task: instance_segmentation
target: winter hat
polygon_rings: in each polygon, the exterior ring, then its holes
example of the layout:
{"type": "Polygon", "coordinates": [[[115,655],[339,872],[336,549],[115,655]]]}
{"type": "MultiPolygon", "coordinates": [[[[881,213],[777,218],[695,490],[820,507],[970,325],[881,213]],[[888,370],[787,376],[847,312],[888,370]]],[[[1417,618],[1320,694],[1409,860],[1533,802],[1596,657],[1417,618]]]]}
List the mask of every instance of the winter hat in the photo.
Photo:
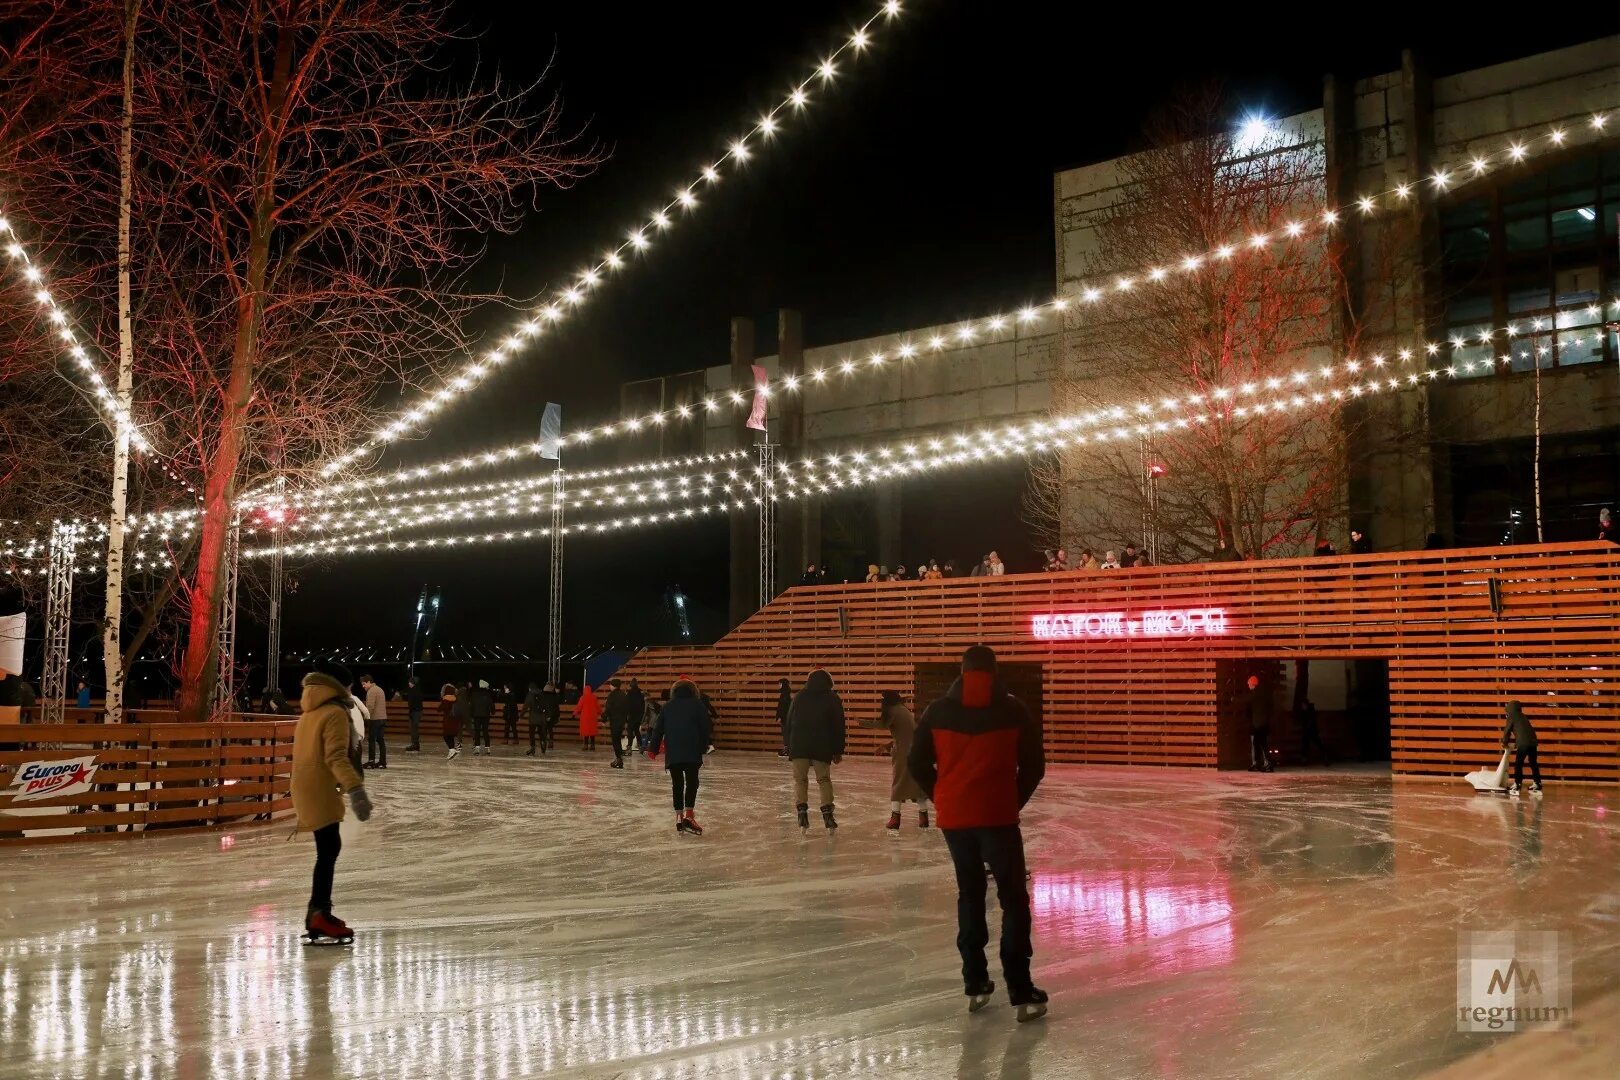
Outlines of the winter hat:
{"type": "Polygon", "coordinates": [[[479,680],[477,684],[478,688],[483,689],[489,689],[489,683],[485,680],[479,680]]]}
{"type": "Polygon", "coordinates": [[[964,652],[961,665],[964,672],[977,671],[994,673],[997,668],[997,659],[995,653],[988,645],[976,645],[969,648],[964,652]]]}
{"type": "Polygon", "coordinates": [[[883,690],[881,696],[881,708],[886,709],[894,705],[903,704],[903,699],[900,693],[894,690],[883,690]]]}

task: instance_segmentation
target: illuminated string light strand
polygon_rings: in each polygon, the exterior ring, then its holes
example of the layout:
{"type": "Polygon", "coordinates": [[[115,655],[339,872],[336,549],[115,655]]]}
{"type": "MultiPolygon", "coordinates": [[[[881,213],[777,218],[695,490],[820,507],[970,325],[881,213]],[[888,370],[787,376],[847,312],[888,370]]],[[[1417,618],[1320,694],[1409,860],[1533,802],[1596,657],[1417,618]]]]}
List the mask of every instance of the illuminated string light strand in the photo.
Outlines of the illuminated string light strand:
{"type": "Polygon", "coordinates": [[[572,283],[553,292],[531,317],[518,325],[499,345],[480,356],[471,357],[450,380],[395,417],[360,444],[322,465],[321,474],[329,476],[359,461],[364,455],[417,429],[461,395],[476,388],[554,325],[585,304],[603,282],[653,245],[651,237],[673,229],[681,216],[694,212],[699,204],[698,193],[708,190],[749,160],[759,147],[777,137],[789,120],[811,106],[813,96],[836,80],[841,60],[864,53],[872,44],[877,28],[902,13],[899,0],[887,0],[805,76],[772,108],[765,112],[740,136],[729,141],[723,153],[701,169],[693,179],[676,187],[670,200],[646,219],[630,227],[622,240],[592,265],[580,271],[572,283]]]}
{"type": "MultiPolygon", "coordinates": [[[[1512,360],[1512,356],[1402,372],[1391,370],[1401,356],[1416,354],[1405,349],[1363,361],[1352,359],[1202,392],[1093,409],[1050,419],[831,454],[780,463],[765,489],[774,500],[807,497],[883,480],[1006,457],[1050,452],[1067,447],[1134,439],[1149,433],[1169,433],[1223,420],[1281,414],[1408,388],[1512,360]],[[1348,377],[1347,385],[1332,384],[1348,377]]],[[[759,467],[707,478],[708,485],[642,491],[642,503],[704,498],[710,501],[569,526],[565,533],[598,534],[751,507],[759,503],[759,467]]],[[[293,545],[286,552],[307,555],[413,550],[549,536],[549,529],[531,528],[408,540],[396,539],[395,530],[457,518],[460,507],[416,507],[419,518],[293,545]]],[[[549,511],[549,499],[489,508],[489,516],[521,516],[549,511]]],[[[1485,340],[1510,337],[1508,326],[1480,336],[1485,340]]]]}
{"type": "Polygon", "coordinates": [[[66,366],[85,382],[112,429],[116,432],[127,431],[133,448],[144,451],[151,449],[129,413],[120,403],[116,394],[108,385],[65,310],[55,300],[43,270],[30,256],[5,213],[4,207],[0,205],[0,238],[10,265],[27,283],[34,299],[41,307],[69,361],[66,366]]]}

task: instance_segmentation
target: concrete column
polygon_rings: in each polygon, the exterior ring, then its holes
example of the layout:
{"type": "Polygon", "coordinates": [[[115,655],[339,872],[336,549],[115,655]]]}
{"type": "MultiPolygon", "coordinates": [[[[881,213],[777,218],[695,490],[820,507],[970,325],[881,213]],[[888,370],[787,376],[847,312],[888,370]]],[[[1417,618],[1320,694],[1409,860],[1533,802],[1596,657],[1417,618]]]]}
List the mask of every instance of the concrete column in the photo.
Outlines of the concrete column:
{"type": "MultiPolygon", "coordinates": [[[[812,499],[796,499],[780,503],[778,509],[778,589],[792,585],[809,562],[822,563],[820,548],[820,502],[812,499]]],[[[772,438],[778,443],[777,460],[784,462],[796,462],[807,454],[803,393],[788,393],[776,398],[779,412],[772,438]]],[[[784,377],[804,375],[803,316],[797,310],[783,309],[778,312],[778,352],[780,375],[784,377]]]]}
{"type": "Polygon", "coordinates": [[[892,571],[905,557],[902,548],[901,489],[898,480],[882,483],[876,488],[874,513],[877,524],[877,535],[878,563],[892,571]]]}
{"type": "MultiPolygon", "coordinates": [[[[729,511],[730,528],[730,625],[734,628],[758,609],[758,519],[753,512],[729,511]]],[[[746,317],[734,317],[731,322],[730,341],[730,366],[733,386],[747,386],[752,380],[751,366],[755,358],[755,328],[752,320],[746,317]]],[[[732,423],[732,445],[752,452],[756,433],[746,427],[747,411],[739,408],[732,423]]],[[[751,475],[754,462],[739,463],[739,472],[745,470],[751,475]]]]}

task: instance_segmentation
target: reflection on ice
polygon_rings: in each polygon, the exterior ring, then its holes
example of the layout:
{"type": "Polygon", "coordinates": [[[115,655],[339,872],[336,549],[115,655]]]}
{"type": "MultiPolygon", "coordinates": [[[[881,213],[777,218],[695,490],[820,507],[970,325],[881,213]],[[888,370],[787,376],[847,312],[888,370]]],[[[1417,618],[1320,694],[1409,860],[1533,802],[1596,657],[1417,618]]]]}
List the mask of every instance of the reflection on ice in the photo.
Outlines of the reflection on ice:
{"type": "Polygon", "coordinates": [[[0,1075],[30,1078],[203,1076],[232,1078],[597,1076],[673,1080],[728,1077],[1055,1078],[1115,1076],[1417,1075],[1483,1047],[1452,1030],[1456,931],[1520,925],[1570,930],[1580,950],[1575,1004],[1619,983],[1614,851],[1620,835],[1594,794],[1557,791],[1533,806],[1481,803],[1465,791],[1369,778],[1262,777],[1055,768],[1027,813],[1038,980],[1054,995],[1047,1022],[1017,1028],[1003,998],[970,1019],[957,984],[952,874],[938,835],[885,836],[887,761],[848,761],[838,770],[840,835],[801,837],[790,821],[787,771],[777,760],[722,754],[706,770],[700,808],[708,835],[681,841],[668,827],[663,771],[643,760],[612,773],[598,760],[563,754],[549,759],[406,760],[373,780],[379,814],[366,826],[346,822],[335,900],[360,935],[351,949],[298,944],[313,845],[283,828],[8,852],[0,946],[0,1075]],[[1383,972],[1379,995],[1354,994],[1371,969],[1383,972]]]}

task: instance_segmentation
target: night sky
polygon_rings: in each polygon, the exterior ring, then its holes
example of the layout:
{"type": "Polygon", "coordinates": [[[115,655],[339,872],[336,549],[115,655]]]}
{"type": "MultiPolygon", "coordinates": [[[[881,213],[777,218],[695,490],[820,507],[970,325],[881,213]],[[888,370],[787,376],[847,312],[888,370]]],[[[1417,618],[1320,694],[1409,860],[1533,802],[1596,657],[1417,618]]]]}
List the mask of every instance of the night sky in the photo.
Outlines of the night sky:
{"type": "MultiPolygon", "coordinates": [[[[614,418],[620,380],[724,363],[731,315],[753,315],[761,354],[773,352],[776,308],[800,307],[810,346],[986,313],[1050,295],[1054,278],[1052,172],[1137,149],[1144,117],[1181,87],[1223,84],[1237,117],[1251,110],[1279,116],[1319,106],[1324,72],[1353,78],[1400,68],[1401,48],[1414,47],[1438,75],[1616,33],[1620,12],[1606,4],[1545,18],[1471,18],[1454,7],[1340,7],[1326,11],[1273,3],[1170,11],[1127,7],[909,0],[897,25],[881,32],[867,60],[844,65],[836,84],[772,148],[709,194],[697,215],[656,242],[647,259],[603,289],[569,326],[453,410],[428,441],[390,455],[392,463],[533,437],[544,401],[559,400],[575,424],[614,418]]],[[[565,122],[586,127],[613,155],[596,174],[568,191],[550,191],[520,234],[492,240],[483,283],[522,297],[572,276],[685,181],[873,8],[875,3],[645,5],[513,5],[490,0],[460,0],[470,42],[459,59],[525,81],[551,65],[546,85],[563,96],[565,122]]],[[[545,546],[514,544],[458,558],[369,557],[304,570],[287,610],[289,647],[406,641],[417,590],[427,580],[446,588],[440,641],[544,648],[545,546]]],[[[717,521],[568,544],[568,643],[656,640],[664,631],[649,618],[666,585],[682,584],[711,635],[725,606],[726,529],[717,521]]],[[[907,558],[968,556],[993,542],[1016,570],[1036,558],[1018,515],[1018,476],[997,474],[906,493],[907,558]]]]}

